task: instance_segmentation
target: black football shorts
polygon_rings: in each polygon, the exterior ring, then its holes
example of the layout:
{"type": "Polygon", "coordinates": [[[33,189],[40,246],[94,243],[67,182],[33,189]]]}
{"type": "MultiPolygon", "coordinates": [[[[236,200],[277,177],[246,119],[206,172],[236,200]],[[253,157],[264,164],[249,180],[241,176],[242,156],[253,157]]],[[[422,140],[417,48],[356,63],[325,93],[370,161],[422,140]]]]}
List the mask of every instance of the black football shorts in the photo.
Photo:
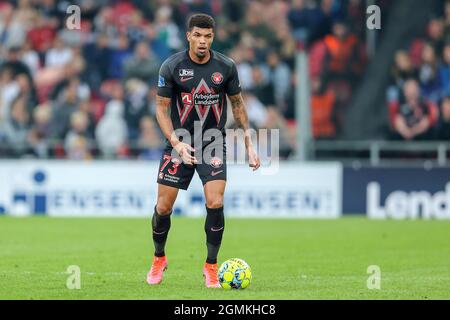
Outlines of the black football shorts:
{"type": "Polygon", "coordinates": [[[163,153],[160,163],[158,174],[157,183],[185,190],[187,189],[196,170],[204,186],[208,181],[219,180],[226,180],[226,157],[225,146],[223,146],[223,154],[216,156],[214,154],[208,159],[204,159],[199,163],[193,165],[189,165],[182,162],[180,158],[172,155],[172,148],[166,148],[163,153]]]}

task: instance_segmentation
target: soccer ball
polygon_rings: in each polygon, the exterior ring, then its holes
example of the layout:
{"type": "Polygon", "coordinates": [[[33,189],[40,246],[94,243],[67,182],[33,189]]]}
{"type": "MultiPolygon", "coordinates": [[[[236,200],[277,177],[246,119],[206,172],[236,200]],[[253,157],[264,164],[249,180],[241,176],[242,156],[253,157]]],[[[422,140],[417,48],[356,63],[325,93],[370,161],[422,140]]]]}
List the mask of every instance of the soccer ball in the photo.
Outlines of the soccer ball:
{"type": "Polygon", "coordinates": [[[248,287],[251,281],[252,275],[250,266],[243,260],[238,258],[234,258],[224,261],[218,270],[219,281],[223,289],[244,289],[248,287]]]}

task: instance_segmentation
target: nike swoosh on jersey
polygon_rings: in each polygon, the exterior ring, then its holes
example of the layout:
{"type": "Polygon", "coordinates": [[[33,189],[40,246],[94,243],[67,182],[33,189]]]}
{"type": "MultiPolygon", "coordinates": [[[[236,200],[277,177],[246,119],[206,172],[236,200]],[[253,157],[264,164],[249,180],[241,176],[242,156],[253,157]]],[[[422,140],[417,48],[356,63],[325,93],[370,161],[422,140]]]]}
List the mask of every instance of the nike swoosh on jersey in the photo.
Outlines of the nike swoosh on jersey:
{"type": "Polygon", "coordinates": [[[216,229],[213,227],[211,227],[211,231],[216,232],[220,231],[224,228],[223,227],[216,229]]]}
{"type": "Polygon", "coordinates": [[[180,80],[181,82],[185,82],[191,79],[193,79],[193,77],[181,77],[180,80]]]}
{"type": "Polygon", "coordinates": [[[222,172],[224,171],[222,170],[216,172],[214,171],[212,171],[211,174],[213,176],[217,175],[222,172]]]}

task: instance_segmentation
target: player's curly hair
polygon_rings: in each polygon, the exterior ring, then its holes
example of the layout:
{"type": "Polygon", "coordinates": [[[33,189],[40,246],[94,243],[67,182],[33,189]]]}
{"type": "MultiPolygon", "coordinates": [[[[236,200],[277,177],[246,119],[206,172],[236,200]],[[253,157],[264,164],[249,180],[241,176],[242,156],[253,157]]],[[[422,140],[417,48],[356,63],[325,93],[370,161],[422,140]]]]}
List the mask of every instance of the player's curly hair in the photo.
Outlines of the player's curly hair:
{"type": "Polygon", "coordinates": [[[202,28],[210,28],[215,29],[215,22],[214,18],[209,15],[200,13],[196,14],[194,14],[190,16],[187,23],[187,27],[188,31],[193,31],[191,30],[195,27],[202,28]]]}

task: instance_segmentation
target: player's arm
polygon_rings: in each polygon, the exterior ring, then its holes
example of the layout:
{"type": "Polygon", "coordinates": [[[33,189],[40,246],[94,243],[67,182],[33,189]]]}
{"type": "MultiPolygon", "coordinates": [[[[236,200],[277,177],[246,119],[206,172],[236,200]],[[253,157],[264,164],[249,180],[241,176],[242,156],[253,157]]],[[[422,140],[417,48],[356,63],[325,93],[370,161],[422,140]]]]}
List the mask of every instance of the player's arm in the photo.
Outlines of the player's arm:
{"type": "Polygon", "coordinates": [[[196,158],[191,155],[191,151],[195,150],[189,145],[180,141],[176,135],[173,126],[172,121],[169,114],[171,102],[171,98],[164,97],[157,95],[156,98],[156,118],[159,125],[164,135],[168,140],[172,146],[178,153],[184,162],[188,164],[192,164],[197,163],[196,158]]]}
{"type": "Polygon", "coordinates": [[[249,129],[249,122],[247,113],[244,101],[241,93],[237,93],[239,94],[229,96],[231,104],[233,116],[236,123],[239,128],[243,129],[244,133],[244,138],[246,150],[248,154],[249,158],[249,164],[251,168],[252,166],[254,171],[260,167],[260,160],[253,146],[249,129]]]}

